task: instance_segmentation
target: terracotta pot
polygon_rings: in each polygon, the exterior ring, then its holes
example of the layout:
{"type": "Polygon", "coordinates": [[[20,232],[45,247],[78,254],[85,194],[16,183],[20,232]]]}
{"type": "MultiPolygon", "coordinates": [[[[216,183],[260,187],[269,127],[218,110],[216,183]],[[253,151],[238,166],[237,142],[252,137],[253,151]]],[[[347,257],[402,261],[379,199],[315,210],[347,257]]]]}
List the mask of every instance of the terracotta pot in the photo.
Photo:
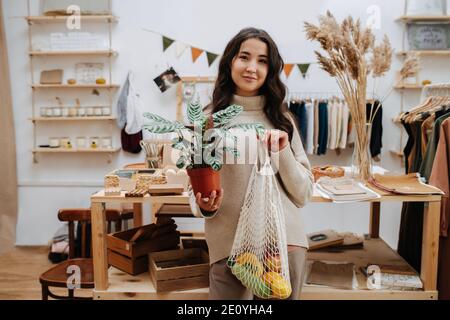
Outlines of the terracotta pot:
{"type": "Polygon", "coordinates": [[[194,194],[201,193],[202,197],[207,198],[211,193],[211,192],[215,190],[217,194],[221,190],[220,175],[220,171],[215,171],[210,167],[203,168],[188,169],[187,174],[189,175],[193,190],[194,194]]]}

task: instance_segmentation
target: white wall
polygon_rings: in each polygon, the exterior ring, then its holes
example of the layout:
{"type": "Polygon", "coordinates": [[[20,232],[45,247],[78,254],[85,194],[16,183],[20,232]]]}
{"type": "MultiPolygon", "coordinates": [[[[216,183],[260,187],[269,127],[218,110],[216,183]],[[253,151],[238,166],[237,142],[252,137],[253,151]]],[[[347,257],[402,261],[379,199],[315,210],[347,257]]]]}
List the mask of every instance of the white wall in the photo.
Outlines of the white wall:
{"type": "MultiPolygon", "coordinates": [[[[254,26],[266,29],[271,34],[278,45],[285,62],[305,62],[314,61],[313,51],[318,46],[306,40],[303,30],[303,21],[317,22],[317,16],[329,9],[340,20],[350,14],[365,23],[368,17],[367,8],[372,5],[378,6],[381,11],[381,30],[375,30],[379,40],[385,32],[390,37],[393,47],[399,51],[402,43],[402,26],[393,20],[403,14],[403,1],[374,0],[304,1],[233,0],[221,1],[191,0],[177,0],[155,1],[133,0],[123,1],[113,0],[113,11],[121,20],[113,28],[113,47],[119,51],[119,55],[114,61],[114,82],[122,84],[129,69],[135,72],[136,84],[146,110],[174,119],[176,99],[174,88],[162,95],[151,80],[171,64],[181,76],[195,75],[216,76],[218,60],[209,68],[204,54],[193,64],[188,50],[178,61],[175,57],[175,45],[162,54],[161,36],[143,30],[143,28],[153,30],[180,41],[218,53],[222,52],[228,40],[243,27],[254,26]]],[[[102,178],[106,173],[127,163],[143,161],[143,154],[133,155],[122,152],[108,164],[104,155],[40,155],[38,164],[33,163],[31,154],[33,127],[28,119],[31,114],[31,97],[27,33],[28,27],[23,17],[27,15],[26,0],[2,0],[6,24],[16,133],[19,186],[19,216],[17,230],[17,245],[35,245],[48,243],[60,223],[56,219],[57,208],[89,206],[89,195],[102,186],[102,178]]],[[[367,204],[330,205],[326,204],[308,204],[302,211],[305,217],[308,232],[326,228],[363,233],[368,231],[369,213],[367,204]]],[[[381,166],[393,171],[403,171],[399,160],[389,153],[390,149],[399,149],[401,130],[389,120],[400,111],[400,93],[394,92],[384,104],[384,125],[383,148],[381,166]]],[[[337,87],[332,79],[313,64],[306,80],[302,79],[296,68],[285,82],[291,91],[336,91],[337,87]]],[[[381,234],[391,246],[396,247],[397,242],[401,203],[382,204],[381,234]]],[[[448,82],[448,75],[440,70],[450,70],[450,60],[443,58],[426,59],[420,79],[430,78],[434,82],[448,82]]],[[[310,156],[312,165],[331,163],[341,165],[349,165],[352,151],[348,150],[339,156],[331,152],[324,156],[310,156]]],[[[78,134],[56,125],[38,132],[41,140],[46,134],[60,136],[61,131],[78,134]]],[[[395,79],[392,71],[379,84],[379,93],[386,93],[395,79]]],[[[419,93],[408,92],[405,98],[405,105],[408,109],[419,101],[419,93]]],[[[398,70],[402,62],[395,57],[391,70],[398,70]]],[[[52,96],[44,96],[42,104],[52,100],[52,96]]],[[[116,142],[120,142],[119,131],[115,128],[116,142]]],[[[33,11],[37,6],[39,1],[32,0],[33,11]]],[[[44,60],[43,68],[51,65],[50,61],[44,60]]],[[[90,127],[83,125],[83,133],[90,127]]],[[[200,229],[202,224],[194,223],[200,229]]]]}

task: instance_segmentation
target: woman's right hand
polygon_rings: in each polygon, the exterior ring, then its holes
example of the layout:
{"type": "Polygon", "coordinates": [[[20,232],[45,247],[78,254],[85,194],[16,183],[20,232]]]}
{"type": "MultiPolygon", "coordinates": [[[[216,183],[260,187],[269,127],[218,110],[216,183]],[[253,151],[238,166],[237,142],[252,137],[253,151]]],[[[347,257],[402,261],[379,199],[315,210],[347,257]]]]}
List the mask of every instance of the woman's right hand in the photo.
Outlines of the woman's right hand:
{"type": "Polygon", "coordinates": [[[220,208],[223,198],[223,196],[224,192],[222,188],[217,194],[215,190],[212,192],[208,198],[201,198],[201,193],[198,192],[196,195],[196,202],[201,209],[208,212],[212,212],[216,211],[220,208]]]}

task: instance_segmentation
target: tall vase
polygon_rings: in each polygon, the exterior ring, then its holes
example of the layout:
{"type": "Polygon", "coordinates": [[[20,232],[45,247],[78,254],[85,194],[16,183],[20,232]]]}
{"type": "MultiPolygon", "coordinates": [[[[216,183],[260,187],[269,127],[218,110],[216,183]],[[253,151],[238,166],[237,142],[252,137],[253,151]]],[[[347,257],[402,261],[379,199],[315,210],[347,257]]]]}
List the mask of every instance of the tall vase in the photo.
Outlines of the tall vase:
{"type": "Polygon", "coordinates": [[[364,127],[361,133],[356,132],[356,136],[354,149],[352,158],[351,173],[352,177],[358,180],[365,182],[371,177],[372,173],[372,160],[370,152],[370,142],[372,125],[369,123],[365,123],[364,127]]]}

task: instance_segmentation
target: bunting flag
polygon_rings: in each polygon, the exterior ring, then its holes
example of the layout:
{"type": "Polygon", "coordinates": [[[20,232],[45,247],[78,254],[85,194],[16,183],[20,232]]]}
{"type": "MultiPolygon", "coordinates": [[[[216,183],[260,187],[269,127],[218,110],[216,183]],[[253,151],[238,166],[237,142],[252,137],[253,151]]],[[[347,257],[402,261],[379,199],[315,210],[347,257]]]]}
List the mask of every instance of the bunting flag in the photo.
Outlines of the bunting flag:
{"type": "Polygon", "coordinates": [[[289,77],[290,73],[291,73],[294,66],[293,64],[285,64],[284,67],[284,71],[287,78],[289,77]]]}
{"type": "Polygon", "coordinates": [[[198,58],[203,52],[203,50],[193,47],[191,47],[192,58],[194,63],[195,63],[198,58]]]}
{"type": "Polygon", "coordinates": [[[176,42],[176,57],[178,58],[182,57],[181,56],[185,51],[188,47],[189,46],[185,44],[180,42],[176,42]]]}
{"type": "Polygon", "coordinates": [[[215,61],[218,56],[219,55],[210,52],[206,52],[207,56],[208,64],[210,67],[214,61],[215,61]]]}
{"type": "Polygon", "coordinates": [[[305,79],[309,68],[310,67],[310,63],[305,63],[307,64],[297,64],[298,67],[304,79],[305,79]]]}
{"type": "Polygon", "coordinates": [[[163,44],[163,53],[174,41],[174,40],[164,36],[162,36],[163,44]]]}

